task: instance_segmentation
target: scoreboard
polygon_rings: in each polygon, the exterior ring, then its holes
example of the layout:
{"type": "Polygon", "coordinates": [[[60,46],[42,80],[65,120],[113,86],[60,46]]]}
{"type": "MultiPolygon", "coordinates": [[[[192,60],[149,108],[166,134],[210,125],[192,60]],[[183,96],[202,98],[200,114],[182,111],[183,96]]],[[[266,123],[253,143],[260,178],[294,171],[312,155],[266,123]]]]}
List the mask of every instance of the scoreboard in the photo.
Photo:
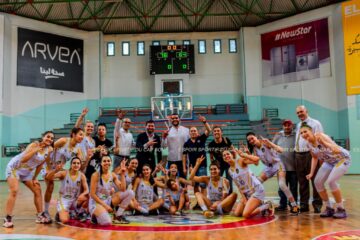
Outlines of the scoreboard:
{"type": "Polygon", "coordinates": [[[150,46],[150,75],[161,74],[195,74],[194,53],[194,45],[168,45],[166,46],[150,46]]]}

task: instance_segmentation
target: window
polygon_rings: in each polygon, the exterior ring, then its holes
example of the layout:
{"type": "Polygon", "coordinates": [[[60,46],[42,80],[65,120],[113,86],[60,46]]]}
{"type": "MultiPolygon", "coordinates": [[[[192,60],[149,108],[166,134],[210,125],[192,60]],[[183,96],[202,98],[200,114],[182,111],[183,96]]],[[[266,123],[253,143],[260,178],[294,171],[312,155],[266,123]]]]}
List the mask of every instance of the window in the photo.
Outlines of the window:
{"type": "Polygon", "coordinates": [[[107,42],[107,51],[106,49],[107,53],[107,56],[115,56],[115,43],[113,42],[107,42]]]}
{"type": "Polygon", "coordinates": [[[191,41],[189,40],[183,40],[183,45],[190,45],[191,43],[191,41]]]}
{"type": "Polygon", "coordinates": [[[213,41],[213,49],[215,54],[220,53],[222,52],[221,47],[221,41],[220,39],[216,39],[214,40],[213,41]]]}
{"type": "Polygon", "coordinates": [[[173,40],[169,40],[168,43],[168,45],[175,45],[175,41],[173,40]]]}
{"type": "Polygon", "coordinates": [[[160,45],[160,41],[153,41],[152,44],[154,46],[159,46],[160,45]]]}
{"type": "Polygon", "coordinates": [[[125,56],[129,56],[130,54],[130,42],[122,42],[122,55],[125,56]]]}
{"type": "Polygon", "coordinates": [[[142,41],[138,42],[137,43],[137,55],[145,55],[145,43],[142,41]]]}
{"type": "Polygon", "coordinates": [[[205,54],[206,52],[206,41],[204,40],[199,40],[198,43],[198,53],[201,54],[205,54]]]}
{"type": "Polygon", "coordinates": [[[236,53],[237,51],[237,43],[236,39],[229,39],[229,52],[232,53],[236,53]]]}

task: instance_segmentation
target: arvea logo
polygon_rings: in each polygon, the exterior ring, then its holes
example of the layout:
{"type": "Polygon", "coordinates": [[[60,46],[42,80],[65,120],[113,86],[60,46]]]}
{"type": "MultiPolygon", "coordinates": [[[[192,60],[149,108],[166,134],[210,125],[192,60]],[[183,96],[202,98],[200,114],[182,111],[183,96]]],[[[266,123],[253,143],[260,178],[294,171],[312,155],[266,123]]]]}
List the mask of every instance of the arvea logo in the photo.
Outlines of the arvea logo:
{"type": "Polygon", "coordinates": [[[49,59],[53,61],[56,59],[60,62],[73,64],[75,61],[79,65],[83,64],[82,63],[79,52],[76,49],[72,50],[67,47],[60,46],[56,45],[51,48],[49,44],[44,43],[40,42],[31,43],[30,41],[26,41],[22,49],[21,56],[24,56],[29,53],[32,58],[37,58],[39,57],[44,59],[45,60],[49,59]]]}
{"type": "Polygon", "coordinates": [[[83,44],[83,40],[37,31],[22,28],[18,28],[18,41],[17,64],[17,85],[60,90],[83,92],[83,59],[84,53],[83,44]]]}

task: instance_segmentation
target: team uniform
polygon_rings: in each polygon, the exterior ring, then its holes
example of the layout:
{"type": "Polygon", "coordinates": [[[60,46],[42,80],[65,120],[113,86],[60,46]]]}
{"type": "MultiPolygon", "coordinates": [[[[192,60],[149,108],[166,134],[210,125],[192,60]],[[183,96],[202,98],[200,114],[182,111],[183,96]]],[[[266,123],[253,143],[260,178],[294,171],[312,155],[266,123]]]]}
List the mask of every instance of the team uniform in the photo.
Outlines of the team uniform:
{"type": "MultiPolygon", "coordinates": [[[[113,177],[111,173],[109,180],[107,181],[105,181],[102,177],[102,183],[101,185],[100,180],[98,181],[96,189],[96,195],[109,206],[112,206],[111,201],[112,203],[112,193],[114,190],[114,188],[113,177]]],[[[96,208],[97,203],[98,204],[95,200],[90,197],[89,204],[89,210],[91,214],[93,214],[96,208]]]]}
{"type": "Polygon", "coordinates": [[[152,185],[148,185],[141,179],[136,192],[136,198],[141,207],[146,208],[148,208],[153,202],[157,200],[157,196],[154,192],[154,188],[152,185]]]}
{"type": "Polygon", "coordinates": [[[178,177],[177,176],[175,180],[179,187],[179,189],[177,192],[173,192],[172,190],[167,188],[162,190],[162,196],[161,196],[164,200],[164,202],[163,207],[168,210],[169,210],[171,205],[172,205],[169,197],[167,197],[167,194],[168,192],[175,203],[175,205],[179,205],[180,197],[184,190],[180,183],[178,179],[178,177]]]}
{"type": "Polygon", "coordinates": [[[46,150],[42,153],[38,153],[40,152],[35,153],[27,162],[23,163],[21,161],[26,153],[26,151],[23,152],[17,155],[11,159],[6,168],[6,179],[9,177],[13,177],[21,181],[31,181],[35,173],[35,170],[39,165],[43,163],[48,156],[48,148],[46,148],[46,150]]]}
{"type": "Polygon", "coordinates": [[[51,155],[51,166],[47,166],[45,162],[45,164],[43,170],[41,171],[41,175],[45,178],[46,173],[52,170],[55,170],[57,164],[61,162],[64,163],[68,162],[69,161],[74,157],[77,156],[78,150],[81,149],[79,144],[76,144],[74,148],[70,150],[70,144],[71,138],[67,138],[67,140],[65,144],[60,148],[56,150],[56,153],[51,155]]]}
{"type": "Polygon", "coordinates": [[[211,202],[212,203],[219,201],[222,201],[223,193],[224,192],[229,193],[229,188],[228,190],[224,184],[224,182],[225,178],[221,177],[220,178],[219,182],[217,187],[215,187],[210,176],[210,179],[208,185],[206,186],[207,192],[207,197],[211,202]]]}
{"type": "Polygon", "coordinates": [[[95,147],[95,142],[93,138],[89,137],[84,137],[84,138],[81,143],[78,144],[81,150],[84,157],[84,159],[86,159],[88,154],[88,152],[87,154],[88,149],[94,149],[95,147]]]}
{"type": "Polygon", "coordinates": [[[126,189],[131,190],[132,190],[133,186],[134,185],[132,185],[137,176],[136,175],[135,173],[133,176],[129,176],[127,171],[125,175],[126,189]]]}
{"type": "Polygon", "coordinates": [[[72,208],[76,209],[76,203],[81,191],[81,181],[82,173],[78,171],[75,180],[72,179],[70,175],[69,171],[66,171],[66,175],[65,177],[61,182],[61,184],[59,194],[59,200],[57,204],[57,210],[58,212],[63,211],[67,211],[69,212],[72,208]]]}
{"type": "Polygon", "coordinates": [[[264,146],[259,147],[261,148],[254,147],[255,153],[260,159],[261,161],[265,166],[264,170],[263,171],[268,179],[269,178],[270,178],[277,174],[280,171],[286,171],[284,164],[282,163],[278,154],[275,150],[268,148],[264,146]]]}
{"type": "Polygon", "coordinates": [[[265,193],[263,185],[261,183],[248,167],[243,168],[239,165],[237,161],[235,163],[235,171],[230,168],[228,169],[229,173],[232,178],[237,186],[240,192],[245,196],[247,200],[251,198],[252,197],[256,198],[262,201],[264,201],[265,197],[265,193]]]}
{"type": "Polygon", "coordinates": [[[316,148],[312,144],[308,144],[308,147],[314,156],[315,156],[320,160],[324,161],[319,170],[315,178],[315,186],[319,192],[325,190],[324,183],[327,181],[331,190],[333,191],[338,189],[337,180],[346,173],[350,166],[351,160],[349,152],[345,149],[339,146],[341,150],[340,154],[336,154],[322,144],[321,144],[316,141],[316,148]]]}

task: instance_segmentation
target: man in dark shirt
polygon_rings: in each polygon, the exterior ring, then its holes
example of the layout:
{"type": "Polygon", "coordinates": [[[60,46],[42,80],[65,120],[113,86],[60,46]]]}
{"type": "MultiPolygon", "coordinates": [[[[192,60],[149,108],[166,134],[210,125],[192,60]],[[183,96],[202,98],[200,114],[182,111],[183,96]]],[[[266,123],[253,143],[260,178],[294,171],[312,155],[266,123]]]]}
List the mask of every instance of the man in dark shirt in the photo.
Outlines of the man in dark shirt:
{"type": "Polygon", "coordinates": [[[224,150],[228,150],[233,151],[233,146],[231,141],[227,137],[223,137],[222,132],[222,130],[220,126],[214,126],[213,128],[213,132],[214,140],[210,142],[208,146],[211,160],[216,160],[221,163],[220,164],[220,176],[223,176],[224,172],[226,173],[226,178],[229,180],[230,184],[230,194],[232,191],[232,179],[228,172],[229,166],[223,159],[222,153],[224,150]]]}
{"type": "MultiPolygon", "coordinates": [[[[183,152],[183,166],[185,177],[187,174],[187,159],[190,166],[194,167],[196,163],[196,159],[204,155],[205,159],[200,166],[197,172],[196,171],[196,176],[207,176],[207,170],[206,153],[205,149],[206,145],[206,141],[211,131],[211,127],[207,122],[205,117],[200,115],[199,120],[204,124],[206,131],[200,136],[198,130],[195,126],[190,128],[190,139],[184,143],[183,152]]],[[[199,191],[199,184],[195,183],[194,191],[197,192],[199,191]]],[[[203,189],[207,188],[205,184],[201,183],[200,186],[203,189]]]]}
{"type": "Polygon", "coordinates": [[[161,139],[158,135],[154,133],[155,129],[155,122],[152,120],[150,120],[145,123],[146,131],[142,133],[137,136],[136,145],[136,150],[137,152],[136,157],[138,160],[139,165],[138,166],[137,172],[141,173],[142,171],[142,166],[145,164],[149,164],[152,170],[154,170],[156,165],[155,154],[156,152],[157,161],[159,164],[162,159],[162,156],[161,139]]]}
{"type": "Polygon", "coordinates": [[[95,142],[96,151],[92,157],[86,169],[85,174],[87,181],[90,187],[90,185],[91,175],[96,171],[99,165],[101,158],[103,154],[107,154],[109,150],[113,145],[112,141],[106,138],[107,128],[106,129],[106,124],[102,123],[99,123],[97,129],[97,134],[98,135],[93,138],[95,142]]]}

